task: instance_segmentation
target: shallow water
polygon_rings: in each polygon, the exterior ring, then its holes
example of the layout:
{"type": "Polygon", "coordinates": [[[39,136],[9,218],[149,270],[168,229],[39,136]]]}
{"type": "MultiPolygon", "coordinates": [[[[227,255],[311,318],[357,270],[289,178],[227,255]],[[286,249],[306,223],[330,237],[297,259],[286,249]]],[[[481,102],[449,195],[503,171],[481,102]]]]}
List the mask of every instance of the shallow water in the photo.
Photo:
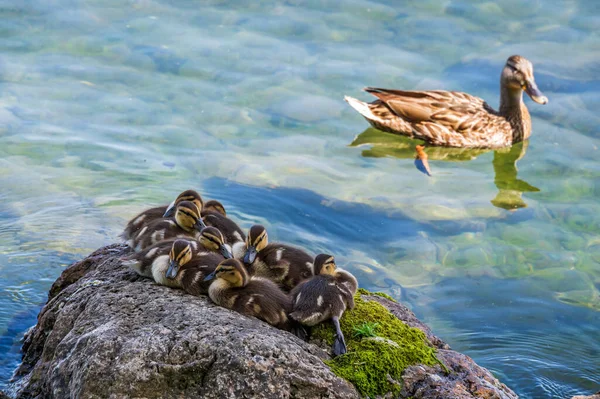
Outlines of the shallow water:
{"type": "Polygon", "coordinates": [[[445,341],[487,367],[523,398],[564,397],[600,390],[600,292],[600,129],[600,58],[600,6],[588,1],[410,1],[399,7],[370,1],[261,3],[250,6],[228,2],[159,1],[53,0],[45,1],[0,1],[0,355],[0,388],[4,386],[18,362],[21,336],[34,322],[50,285],[65,267],[100,246],[114,242],[128,218],[145,207],[168,202],[181,190],[195,186],[208,198],[218,198],[245,228],[257,221],[268,225],[270,237],[336,255],[339,263],[356,273],[362,286],[386,291],[409,304],[445,341]],[[365,121],[341,100],[345,94],[368,100],[362,86],[465,90],[497,106],[498,76],[504,60],[516,52],[533,60],[538,84],[551,101],[544,107],[526,100],[534,119],[531,141],[501,152],[427,149],[432,178],[414,167],[415,142],[368,129],[365,121]]]}

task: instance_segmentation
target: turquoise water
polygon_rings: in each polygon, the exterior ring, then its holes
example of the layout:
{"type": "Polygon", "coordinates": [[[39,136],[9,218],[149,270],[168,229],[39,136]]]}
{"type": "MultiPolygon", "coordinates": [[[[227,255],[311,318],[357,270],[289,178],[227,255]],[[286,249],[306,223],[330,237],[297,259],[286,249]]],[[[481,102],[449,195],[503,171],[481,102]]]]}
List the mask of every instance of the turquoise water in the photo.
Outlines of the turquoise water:
{"type": "Polygon", "coordinates": [[[65,267],[100,246],[114,242],[128,219],[145,207],[169,202],[182,189],[197,188],[208,198],[218,198],[245,228],[258,221],[268,226],[271,238],[335,254],[340,264],[355,272],[364,287],[386,291],[406,303],[455,349],[464,352],[489,369],[523,398],[564,398],[600,390],[600,150],[600,28],[600,6],[590,1],[410,1],[395,5],[367,1],[262,3],[250,6],[240,3],[151,0],[51,0],[47,1],[0,1],[0,389],[19,362],[20,337],[34,322],[50,285],[65,267]],[[428,149],[432,178],[414,168],[414,142],[372,130],[342,99],[345,94],[368,100],[362,86],[469,91],[497,107],[499,73],[506,58],[517,52],[533,61],[538,85],[551,101],[544,107],[527,100],[534,121],[531,141],[501,152],[428,149]]]}

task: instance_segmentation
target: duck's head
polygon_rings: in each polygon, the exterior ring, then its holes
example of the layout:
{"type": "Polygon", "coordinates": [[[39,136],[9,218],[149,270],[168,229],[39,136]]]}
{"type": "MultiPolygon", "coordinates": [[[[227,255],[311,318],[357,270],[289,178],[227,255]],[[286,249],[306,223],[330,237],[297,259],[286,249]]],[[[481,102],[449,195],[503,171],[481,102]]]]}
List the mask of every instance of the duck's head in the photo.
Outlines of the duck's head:
{"type": "Polygon", "coordinates": [[[177,205],[184,201],[188,201],[193,202],[201,212],[203,208],[203,201],[199,193],[194,190],[186,190],[179,194],[177,198],[172,202],[169,205],[163,216],[164,217],[171,217],[175,212],[177,205]]]}
{"type": "Polygon", "coordinates": [[[246,285],[250,278],[243,264],[239,260],[231,258],[233,259],[228,259],[220,263],[217,267],[214,272],[205,277],[204,281],[216,280],[221,279],[227,281],[230,286],[237,287],[242,287],[246,285]]]}
{"type": "Polygon", "coordinates": [[[538,88],[534,80],[533,67],[530,61],[523,57],[518,55],[514,55],[509,57],[502,72],[501,79],[501,86],[506,87],[511,91],[521,93],[521,90],[525,91],[530,97],[534,101],[540,104],[545,104],[549,101],[538,88]]]}
{"type": "Polygon", "coordinates": [[[187,201],[183,201],[178,204],[176,208],[175,215],[175,220],[178,226],[187,231],[190,232],[194,230],[201,231],[205,227],[206,227],[201,217],[200,212],[201,211],[194,202],[187,201]]]}
{"type": "Polygon", "coordinates": [[[327,254],[320,254],[315,257],[314,264],[314,275],[335,275],[337,267],[335,263],[334,256],[327,254]]]}
{"type": "Polygon", "coordinates": [[[245,264],[249,265],[253,263],[258,253],[268,245],[268,237],[267,232],[264,226],[260,225],[255,225],[251,227],[247,236],[246,243],[247,248],[243,260],[245,264]]]}
{"type": "Polygon", "coordinates": [[[192,256],[192,250],[191,245],[189,241],[184,239],[177,239],[173,244],[171,250],[169,254],[169,266],[166,272],[166,277],[170,279],[174,279],[177,275],[179,271],[180,267],[184,265],[191,260],[192,256]]]}
{"type": "Polygon", "coordinates": [[[203,228],[200,234],[199,241],[206,249],[216,252],[220,252],[222,256],[227,259],[233,257],[230,251],[224,244],[224,239],[222,233],[216,228],[211,226],[203,228]]]}
{"type": "Polygon", "coordinates": [[[203,211],[210,211],[219,213],[223,215],[224,216],[226,216],[226,211],[223,205],[219,201],[215,200],[210,200],[205,203],[204,202],[203,211]]]}

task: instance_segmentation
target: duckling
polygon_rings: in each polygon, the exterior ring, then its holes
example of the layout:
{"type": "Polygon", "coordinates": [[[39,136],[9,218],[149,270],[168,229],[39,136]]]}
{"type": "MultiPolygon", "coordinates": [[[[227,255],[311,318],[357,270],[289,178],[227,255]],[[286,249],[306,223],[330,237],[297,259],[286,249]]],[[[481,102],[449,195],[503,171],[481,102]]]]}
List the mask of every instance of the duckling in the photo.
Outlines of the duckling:
{"type": "Polygon", "coordinates": [[[204,204],[202,214],[204,217],[205,212],[216,212],[222,214],[223,216],[227,216],[226,211],[223,205],[219,201],[215,200],[210,200],[205,203],[204,204]]]}
{"type": "Polygon", "coordinates": [[[194,202],[184,201],[178,204],[176,208],[174,219],[160,219],[143,226],[136,236],[131,238],[128,242],[128,245],[138,252],[158,242],[166,239],[184,237],[197,238],[200,230],[205,227],[200,216],[200,210],[194,202]]]}
{"type": "MultiPolygon", "coordinates": [[[[125,257],[122,261],[124,265],[128,266],[141,276],[152,278],[156,260],[160,263],[166,260],[159,258],[169,255],[177,238],[173,238],[157,242],[142,251],[134,253],[129,256],[125,257]]],[[[232,257],[231,253],[228,248],[224,245],[222,234],[214,227],[205,227],[200,233],[198,240],[181,240],[189,242],[189,248],[192,258],[211,252],[215,254],[220,254],[220,260],[232,257]]]]}
{"type": "MultiPolygon", "coordinates": [[[[249,273],[254,276],[263,277],[281,285],[284,289],[289,290],[293,288],[300,282],[312,276],[313,274],[313,258],[308,254],[302,250],[288,245],[277,243],[268,243],[268,236],[265,227],[261,225],[255,225],[250,228],[247,239],[247,248],[243,257],[243,261],[248,268],[249,273]]],[[[233,256],[237,258],[235,250],[233,256]]]]}
{"type": "Polygon", "coordinates": [[[208,295],[214,303],[220,306],[231,309],[245,315],[256,317],[276,327],[283,329],[289,329],[289,322],[287,314],[291,308],[290,299],[276,284],[269,280],[258,277],[250,277],[242,263],[236,259],[227,259],[219,264],[213,273],[205,277],[206,282],[214,279],[208,290],[208,295]]]}
{"type": "Polygon", "coordinates": [[[226,217],[226,213],[224,208],[220,201],[212,200],[207,202],[202,211],[203,222],[208,226],[212,226],[218,229],[223,235],[225,239],[225,243],[229,245],[232,249],[236,248],[235,252],[241,252],[245,246],[245,242],[246,238],[244,233],[238,225],[232,220],[226,217]]]}
{"type": "Polygon", "coordinates": [[[326,254],[319,254],[315,259],[314,265],[315,271],[315,276],[301,283],[292,290],[290,294],[293,305],[292,312],[288,315],[291,319],[307,326],[313,326],[327,320],[331,319],[336,331],[336,335],[332,349],[335,356],[345,353],[347,350],[343,334],[340,327],[339,320],[347,308],[354,309],[354,296],[358,287],[357,279],[348,272],[336,267],[334,257],[326,254]]]}
{"type": "Polygon", "coordinates": [[[122,236],[126,241],[136,236],[143,226],[160,219],[161,219],[170,215],[165,216],[169,209],[174,209],[174,207],[183,201],[190,201],[196,204],[200,210],[203,206],[203,201],[199,193],[193,190],[186,190],[179,194],[175,200],[170,205],[151,208],[137,215],[129,221],[122,235],[122,236]]]}
{"type": "Polygon", "coordinates": [[[181,288],[186,292],[192,295],[208,294],[208,289],[212,282],[205,278],[214,272],[217,267],[226,258],[215,252],[199,252],[194,254],[192,248],[192,241],[179,239],[173,243],[172,249],[169,254],[169,265],[163,275],[162,271],[152,276],[158,284],[168,285],[172,284],[181,288]]]}

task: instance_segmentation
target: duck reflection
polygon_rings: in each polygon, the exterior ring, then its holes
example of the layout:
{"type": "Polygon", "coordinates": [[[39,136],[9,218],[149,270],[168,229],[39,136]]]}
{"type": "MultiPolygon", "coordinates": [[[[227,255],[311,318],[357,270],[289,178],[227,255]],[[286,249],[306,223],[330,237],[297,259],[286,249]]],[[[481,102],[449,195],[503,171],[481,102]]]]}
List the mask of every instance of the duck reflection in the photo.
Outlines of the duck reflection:
{"type": "Polygon", "coordinates": [[[458,162],[472,160],[487,152],[494,151],[494,156],[492,162],[495,174],[494,182],[499,191],[495,198],[490,201],[494,206],[509,210],[514,210],[528,206],[521,196],[525,192],[536,192],[540,190],[526,182],[517,178],[518,170],[516,164],[525,154],[528,146],[528,140],[509,147],[496,150],[486,149],[476,149],[441,147],[424,147],[416,144],[414,140],[381,132],[373,128],[369,128],[355,138],[349,146],[354,147],[368,144],[373,147],[363,150],[362,155],[366,157],[393,157],[403,159],[415,159],[415,166],[424,173],[431,175],[431,170],[428,163],[425,171],[423,167],[423,160],[458,162]]]}

